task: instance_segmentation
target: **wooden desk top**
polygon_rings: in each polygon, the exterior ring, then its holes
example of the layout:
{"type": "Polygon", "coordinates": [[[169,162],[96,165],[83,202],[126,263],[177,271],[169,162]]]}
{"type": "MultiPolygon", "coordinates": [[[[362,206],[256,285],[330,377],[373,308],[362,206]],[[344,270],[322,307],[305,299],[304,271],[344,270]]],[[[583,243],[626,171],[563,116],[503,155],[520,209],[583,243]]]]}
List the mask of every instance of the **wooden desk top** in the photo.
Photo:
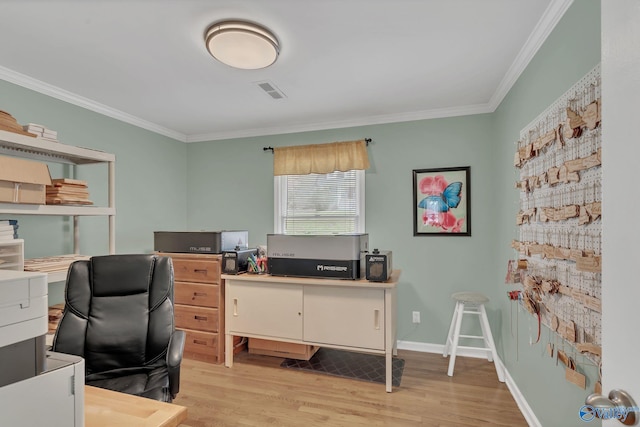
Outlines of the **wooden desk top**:
{"type": "Polygon", "coordinates": [[[244,273],[236,275],[222,274],[221,278],[227,280],[247,281],[269,283],[286,283],[290,284],[332,286],[345,287],[388,288],[392,288],[396,287],[402,270],[394,269],[390,279],[386,282],[376,282],[368,281],[363,278],[357,280],[341,279],[319,278],[310,278],[287,276],[274,276],[267,274],[256,274],[244,273]]]}
{"type": "Polygon", "coordinates": [[[187,418],[187,408],[182,406],[117,392],[90,386],[85,386],[85,427],[120,427],[124,426],[149,427],[176,427],[187,418]]]}

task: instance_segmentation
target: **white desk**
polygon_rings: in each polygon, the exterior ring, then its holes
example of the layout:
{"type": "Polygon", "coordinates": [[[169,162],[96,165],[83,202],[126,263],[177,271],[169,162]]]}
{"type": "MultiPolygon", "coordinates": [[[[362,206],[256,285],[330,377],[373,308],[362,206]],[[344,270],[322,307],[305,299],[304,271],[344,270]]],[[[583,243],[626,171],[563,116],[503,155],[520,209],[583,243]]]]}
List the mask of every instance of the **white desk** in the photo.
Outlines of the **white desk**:
{"type": "MultiPolygon", "coordinates": [[[[364,280],[344,280],[286,277],[250,274],[232,275],[221,275],[225,282],[225,348],[232,349],[233,336],[240,336],[311,345],[385,355],[386,371],[386,392],[392,392],[392,356],[397,354],[396,341],[396,327],[397,283],[401,271],[395,269],[389,282],[371,282],[364,280]]],[[[225,354],[225,365],[230,368],[233,364],[233,352],[228,350],[225,354]]]]}

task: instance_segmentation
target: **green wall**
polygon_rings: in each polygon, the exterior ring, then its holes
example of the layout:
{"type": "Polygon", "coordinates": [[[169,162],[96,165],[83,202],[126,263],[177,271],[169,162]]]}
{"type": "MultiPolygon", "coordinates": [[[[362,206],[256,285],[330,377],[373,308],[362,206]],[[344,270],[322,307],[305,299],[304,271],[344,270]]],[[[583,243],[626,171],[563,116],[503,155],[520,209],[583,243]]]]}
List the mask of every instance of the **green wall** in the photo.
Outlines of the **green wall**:
{"type": "Polygon", "coordinates": [[[492,276],[488,266],[493,263],[491,249],[497,225],[494,220],[496,195],[491,188],[493,169],[493,153],[486,148],[492,144],[490,115],[478,115],[447,119],[430,120],[306,133],[188,144],[188,195],[187,224],[190,229],[248,229],[250,244],[266,244],[266,235],[273,232],[273,157],[271,152],[263,152],[262,147],[350,140],[368,137],[373,139],[368,150],[372,166],[366,173],[366,229],[369,235],[370,247],[393,251],[394,268],[401,269],[398,312],[399,340],[426,343],[444,343],[453,307],[449,296],[454,291],[464,289],[485,290],[492,276]],[[472,237],[414,237],[412,225],[412,169],[471,165],[472,237]],[[410,322],[413,310],[421,311],[422,323],[416,327],[410,322]]]}
{"type": "MultiPolygon", "coordinates": [[[[58,132],[58,139],[65,144],[90,148],[116,154],[116,253],[147,253],[153,251],[153,231],[167,229],[184,229],[186,222],[186,145],[177,141],[38,93],[10,83],[0,80],[0,109],[11,113],[19,123],[38,123],[58,132]]],[[[19,221],[19,236],[25,240],[25,257],[29,258],[73,253],[72,218],[60,217],[26,216],[15,216],[19,221]]],[[[106,217],[80,217],[80,249],[81,253],[96,255],[108,253],[108,221],[106,217]]],[[[108,169],[106,164],[80,166],[76,168],[75,177],[88,181],[90,198],[98,206],[108,206],[107,184],[108,180],[108,169]]],[[[49,167],[52,178],[73,177],[75,173],[70,166],[51,163],[49,167]]],[[[50,285],[50,304],[62,302],[63,283],[50,285]]]]}
{"type": "Polygon", "coordinates": [[[543,426],[568,426],[584,424],[578,417],[578,410],[593,387],[596,368],[579,366],[588,375],[588,390],[582,390],[564,380],[564,371],[544,355],[544,344],[550,340],[549,330],[543,330],[542,344],[529,347],[529,337],[537,327],[530,315],[507,302],[506,291],[513,288],[503,284],[507,260],[516,256],[510,248],[510,241],[517,237],[515,218],[519,193],[514,189],[517,173],[512,164],[515,144],[521,130],[600,61],[600,9],[598,0],[579,0],[572,5],[495,113],[491,114],[282,135],[189,144],[187,156],[188,169],[188,195],[187,224],[190,229],[248,229],[251,244],[266,244],[266,234],[273,231],[273,198],[272,155],[261,147],[319,143],[371,137],[373,141],[368,150],[372,166],[366,173],[366,229],[369,234],[371,246],[393,251],[394,267],[402,269],[398,306],[398,339],[415,348],[434,349],[428,344],[444,344],[453,308],[451,292],[465,289],[483,291],[493,299],[488,309],[500,354],[517,386],[543,426]],[[412,169],[471,165],[472,237],[413,237],[412,232],[412,169]],[[410,322],[413,310],[421,311],[422,323],[416,326],[410,322]]]}
{"type": "Polygon", "coordinates": [[[499,226],[497,231],[492,283],[496,284],[491,292],[499,303],[497,316],[501,318],[497,341],[502,358],[508,370],[543,426],[580,426],[585,424],[578,418],[578,412],[588,394],[592,393],[594,383],[597,379],[597,368],[584,364],[583,358],[578,358],[578,369],[588,375],[587,390],[582,390],[564,379],[564,369],[544,354],[544,346],[553,338],[548,328],[543,328],[540,344],[529,347],[529,337],[537,331],[537,322],[525,311],[517,311],[504,297],[506,291],[515,287],[503,285],[507,260],[518,256],[509,246],[510,240],[518,238],[515,219],[518,208],[518,191],[513,188],[518,173],[512,165],[516,142],[519,138],[520,132],[550,105],[600,62],[600,2],[596,0],[575,1],[493,115],[495,140],[496,168],[494,187],[498,193],[505,197],[495,215],[499,226]]]}
{"type": "MultiPolygon", "coordinates": [[[[588,390],[584,391],[565,381],[563,371],[544,355],[543,346],[528,345],[532,319],[505,300],[508,287],[503,284],[507,260],[515,256],[508,243],[518,235],[515,225],[518,192],[512,187],[517,175],[511,163],[518,132],[600,61],[600,9],[598,0],[579,0],[573,4],[494,114],[469,116],[251,138],[185,144],[0,80],[0,109],[10,112],[22,123],[38,122],[58,131],[62,142],[116,153],[116,247],[118,253],[152,252],[154,230],[248,229],[251,245],[266,244],[266,234],[273,232],[273,202],[272,153],[261,150],[265,146],[278,146],[373,138],[368,150],[372,166],[366,173],[366,227],[372,247],[393,251],[394,267],[402,270],[398,306],[398,340],[428,350],[444,343],[453,308],[450,293],[463,289],[483,291],[492,298],[488,310],[498,348],[512,378],[544,427],[582,425],[576,414],[593,385],[595,370],[588,372],[588,390]],[[472,237],[412,236],[412,169],[471,165],[472,237]],[[422,324],[411,324],[411,311],[421,311],[422,324]]],[[[71,252],[70,224],[69,219],[21,216],[19,220],[27,258],[71,252]]],[[[81,251],[99,255],[107,252],[106,218],[81,218],[81,251]]],[[[99,205],[106,204],[106,166],[79,167],[76,177],[88,180],[92,199],[99,205]]],[[[52,177],[73,176],[69,168],[51,164],[52,177]]],[[[54,302],[62,295],[60,286],[49,288],[54,302]]],[[[548,340],[549,332],[544,329],[542,341],[548,340]]]]}

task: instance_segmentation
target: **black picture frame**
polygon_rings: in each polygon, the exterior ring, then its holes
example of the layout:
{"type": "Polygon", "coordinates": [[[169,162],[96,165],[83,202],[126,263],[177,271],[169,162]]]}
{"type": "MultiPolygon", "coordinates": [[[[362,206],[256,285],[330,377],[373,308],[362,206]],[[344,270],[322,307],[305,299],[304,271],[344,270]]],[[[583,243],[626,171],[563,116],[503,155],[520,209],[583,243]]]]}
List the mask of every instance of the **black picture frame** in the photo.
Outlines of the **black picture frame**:
{"type": "Polygon", "coordinates": [[[412,174],[413,178],[413,236],[471,236],[470,166],[423,169],[414,169],[412,174]]]}

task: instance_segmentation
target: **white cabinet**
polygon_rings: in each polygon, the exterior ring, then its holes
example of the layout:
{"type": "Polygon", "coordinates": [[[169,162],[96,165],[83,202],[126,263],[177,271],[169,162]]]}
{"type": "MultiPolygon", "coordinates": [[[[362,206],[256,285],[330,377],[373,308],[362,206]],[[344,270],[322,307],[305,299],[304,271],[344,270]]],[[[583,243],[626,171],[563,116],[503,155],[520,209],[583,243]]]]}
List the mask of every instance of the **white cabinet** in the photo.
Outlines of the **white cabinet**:
{"type": "MultiPolygon", "coordinates": [[[[0,214],[7,215],[40,215],[73,216],[74,254],[80,254],[78,217],[83,216],[103,216],[108,218],[109,232],[109,254],[115,253],[115,155],[95,150],[72,146],[0,130],[0,154],[48,162],[68,164],[73,166],[102,163],[108,166],[108,206],[71,206],[49,205],[36,205],[5,203],[0,203],[0,214]]],[[[59,280],[58,275],[54,279],[59,280]]]]}
{"type": "Polygon", "coordinates": [[[331,286],[320,286],[274,282],[267,284],[240,280],[227,287],[227,292],[231,321],[229,328],[237,335],[248,335],[278,339],[296,340],[321,345],[334,345],[383,351],[385,347],[385,293],[383,289],[356,288],[331,286]]]}
{"type": "Polygon", "coordinates": [[[303,287],[275,283],[265,286],[252,282],[242,282],[228,288],[227,301],[231,302],[226,309],[232,319],[233,330],[239,335],[248,334],[269,337],[299,340],[303,339],[303,321],[302,313],[303,287]]]}
{"type": "Polygon", "coordinates": [[[370,349],[383,351],[385,347],[385,318],[384,289],[354,288],[346,288],[304,285],[304,329],[303,336],[305,341],[314,342],[321,346],[325,344],[331,344],[349,347],[370,349]]]}
{"type": "MultiPolygon", "coordinates": [[[[391,356],[396,353],[396,315],[397,283],[401,271],[395,269],[389,282],[369,282],[365,280],[343,280],[284,277],[245,274],[239,275],[221,275],[225,283],[225,340],[227,349],[231,348],[234,336],[240,336],[324,347],[328,347],[385,355],[386,391],[391,392],[391,356]]],[[[233,352],[225,351],[225,366],[233,366],[233,352]]]]}

